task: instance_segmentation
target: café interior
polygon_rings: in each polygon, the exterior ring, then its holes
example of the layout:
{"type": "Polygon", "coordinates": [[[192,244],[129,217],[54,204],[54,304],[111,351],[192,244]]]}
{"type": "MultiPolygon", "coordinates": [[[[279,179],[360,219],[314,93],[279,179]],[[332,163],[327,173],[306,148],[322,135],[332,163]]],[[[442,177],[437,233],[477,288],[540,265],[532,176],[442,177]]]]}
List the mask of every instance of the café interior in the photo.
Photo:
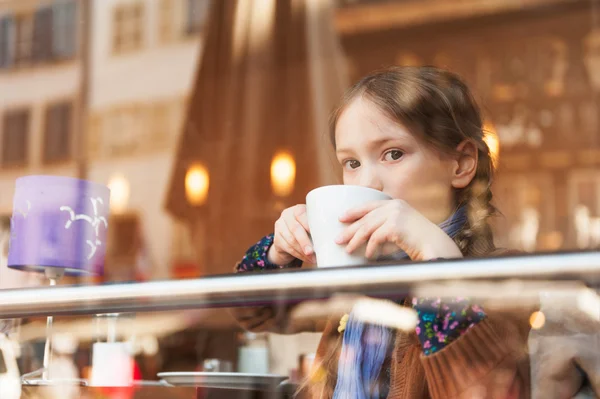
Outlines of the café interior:
{"type": "MultiPolygon", "coordinates": [[[[530,329],[528,354],[531,383],[520,397],[592,398],[600,395],[597,372],[600,361],[600,329],[577,326],[600,326],[600,61],[600,2],[591,0],[133,0],[0,0],[0,101],[2,257],[0,264],[0,398],[289,398],[301,396],[323,368],[318,348],[330,316],[362,304],[371,318],[393,319],[394,328],[415,332],[407,309],[359,300],[364,297],[466,296],[479,299],[484,309],[523,309],[530,329]],[[514,255],[456,260],[369,262],[356,266],[326,267],[307,264],[299,270],[238,273],[246,250],[272,231],[285,209],[307,202],[306,194],[317,187],[343,184],[342,172],[329,137],[329,119],[347,89],[366,75],[389,66],[415,67],[436,66],[461,76],[481,109],[483,138],[491,157],[494,175],[491,186],[496,214],[491,220],[494,247],[515,250],[514,255]],[[568,397],[559,394],[568,383],[558,381],[552,397],[536,386],[542,368],[553,364],[549,357],[541,362],[536,339],[551,336],[557,358],[566,336],[590,350],[585,361],[571,360],[582,377],[568,397]],[[35,217],[34,190],[44,190],[57,198],[83,189],[93,201],[71,205],[70,229],[61,218],[35,217]],[[30,111],[28,119],[16,118],[11,111],[51,89],[71,86],[74,106],[64,113],[30,111]],[[70,244],[57,252],[87,259],[71,266],[35,264],[39,247],[70,244]],[[248,329],[242,319],[258,307],[269,310],[274,328],[248,329]],[[57,31],[76,34],[73,54],[64,59],[54,55],[58,43],[66,49],[70,36],[43,36],[49,20],[57,31]],[[46,147],[68,148],[68,161],[46,162],[46,147]],[[27,124],[46,126],[20,140],[13,133],[27,124]],[[22,149],[27,156],[24,164],[7,162],[22,149]],[[152,108],[154,97],[163,102],[172,97],[175,105],[152,108]],[[187,26],[185,35],[163,21],[168,19],[187,26]],[[70,132],[57,141],[48,141],[51,130],[70,132]],[[294,323],[279,322],[283,314],[294,316],[294,323]],[[97,241],[85,241],[89,226],[97,241]],[[25,41],[31,45],[29,56],[22,55],[25,41]],[[163,119],[172,121],[168,128],[157,128],[163,119]],[[70,126],[63,129],[62,115],[70,126]]],[[[426,397],[496,397],[492,391],[469,391],[459,396],[430,387],[426,397]]],[[[337,392],[335,398],[374,398],[373,393],[337,392]]]]}

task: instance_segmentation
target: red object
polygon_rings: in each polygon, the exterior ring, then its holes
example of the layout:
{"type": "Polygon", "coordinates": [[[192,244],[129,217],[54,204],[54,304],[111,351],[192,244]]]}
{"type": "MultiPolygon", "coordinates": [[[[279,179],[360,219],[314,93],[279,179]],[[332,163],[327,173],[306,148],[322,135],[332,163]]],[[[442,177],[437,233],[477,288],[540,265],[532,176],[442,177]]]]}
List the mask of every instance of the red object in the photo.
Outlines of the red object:
{"type": "MultiPolygon", "coordinates": [[[[132,399],[139,387],[133,385],[126,387],[99,387],[97,390],[110,399],[132,399]]],[[[133,375],[133,381],[139,381],[142,377],[140,368],[135,360],[132,359],[133,375]]]]}
{"type": "Polygon", "coordinates": [[[201,274],[199,265],[195,262],[182,260],[183,261],[177,261],[173,264],[172,271],[172,277],[176,279],[198,278],[201,274]]]}

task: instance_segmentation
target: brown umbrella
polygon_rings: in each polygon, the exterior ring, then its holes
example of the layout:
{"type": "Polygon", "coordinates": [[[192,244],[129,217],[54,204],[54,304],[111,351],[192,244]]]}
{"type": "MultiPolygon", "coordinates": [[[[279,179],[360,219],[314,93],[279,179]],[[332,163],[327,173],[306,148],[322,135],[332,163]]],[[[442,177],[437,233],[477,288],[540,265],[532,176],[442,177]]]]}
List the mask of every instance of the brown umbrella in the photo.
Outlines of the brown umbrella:
{"type": "Polygon", "coordinates": [[[272,230],[273,223],[282,207],[304,202],[305,195],[312,188],[335,181],[326,128],[327,115],[345,87],[346,75],[340,48],[332,24],[332,10],[328,0],[219,0],[212,3],[204,44],[204,49],[192,96],[167,199],[167,208],[175,217],[190,222],[205,274],[229,273],[247,247],[272,230]],[[270,165],[273,155],[280,150],[287,150],[294,156],[297,170],[294,191],[286,198],[277,198],[272,192],[270,184],[270,165]],[[193,162],[203,162],[210,174],[210,190],[206,205],[194,207],[186,201],[184,180],[187,169],[193,162]]]}

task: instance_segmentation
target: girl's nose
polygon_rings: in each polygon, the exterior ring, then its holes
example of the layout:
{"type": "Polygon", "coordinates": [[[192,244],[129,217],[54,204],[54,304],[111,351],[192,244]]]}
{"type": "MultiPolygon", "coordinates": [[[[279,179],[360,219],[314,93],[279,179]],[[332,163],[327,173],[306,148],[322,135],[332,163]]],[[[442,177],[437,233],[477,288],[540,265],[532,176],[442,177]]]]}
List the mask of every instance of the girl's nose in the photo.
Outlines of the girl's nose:
{"type": "Polygon", "coordinates": [[[382,183],[377,174],[372,171],[363,170],[363,172],[359,181],[359,185],[365,187],[371,188],[379,191],[383,191],[382,183]]]}

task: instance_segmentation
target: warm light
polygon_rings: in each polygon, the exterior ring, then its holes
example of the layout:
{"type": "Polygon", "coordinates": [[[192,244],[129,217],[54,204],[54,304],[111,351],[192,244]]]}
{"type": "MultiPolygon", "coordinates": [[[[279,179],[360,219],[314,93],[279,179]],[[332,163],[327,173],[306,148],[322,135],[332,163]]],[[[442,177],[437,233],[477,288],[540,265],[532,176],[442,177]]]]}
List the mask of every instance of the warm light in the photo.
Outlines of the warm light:
{"type": "Polygon", "coordinates": [[[271,164],[271,183],[273,191],[277,196],[284,197],[290,195],[294,188],[296,171],[296,167],[294,159],[291,154],[284,152],[279,152],[274,157],[271,164]]]}
{"type": "Polygon", "coordinates": [[[540,329],[544,326],[545,322],[545,317],[544,313],[540,311],[536,311],[531,314],[529,321],[532,328],[533,329],[538,330],[536,329],[540,329]]]}
{"type": "Polygon", "coordinates": [[[186,197],[190,204],[197,206],[202,205],[205,203],[208,196],[209,186],[209,174],[207,169],[203,165],[195,164],[190,167],[187,172],[185,178],[185,187],[186,197]]]}
{"type": "Polygon", "coordinates": [[[490,154],[494,168],[497,168],[499,159],[500,145],[498,136],[496,131],[492,124],[485,124],[483,130],[484,135],[483,138],[484,142],[486,143],[490,151],[490,154]]]}
{"type": "Polygon", "coordinates": [[[110,200],[110,206],[111,212],[118,213],[122,213],[127,209],[130,193],[130,186],[128,181],[122,174],[118,174],[111,177],[109,181],[108,186],[111,191],[110,200]]]}

